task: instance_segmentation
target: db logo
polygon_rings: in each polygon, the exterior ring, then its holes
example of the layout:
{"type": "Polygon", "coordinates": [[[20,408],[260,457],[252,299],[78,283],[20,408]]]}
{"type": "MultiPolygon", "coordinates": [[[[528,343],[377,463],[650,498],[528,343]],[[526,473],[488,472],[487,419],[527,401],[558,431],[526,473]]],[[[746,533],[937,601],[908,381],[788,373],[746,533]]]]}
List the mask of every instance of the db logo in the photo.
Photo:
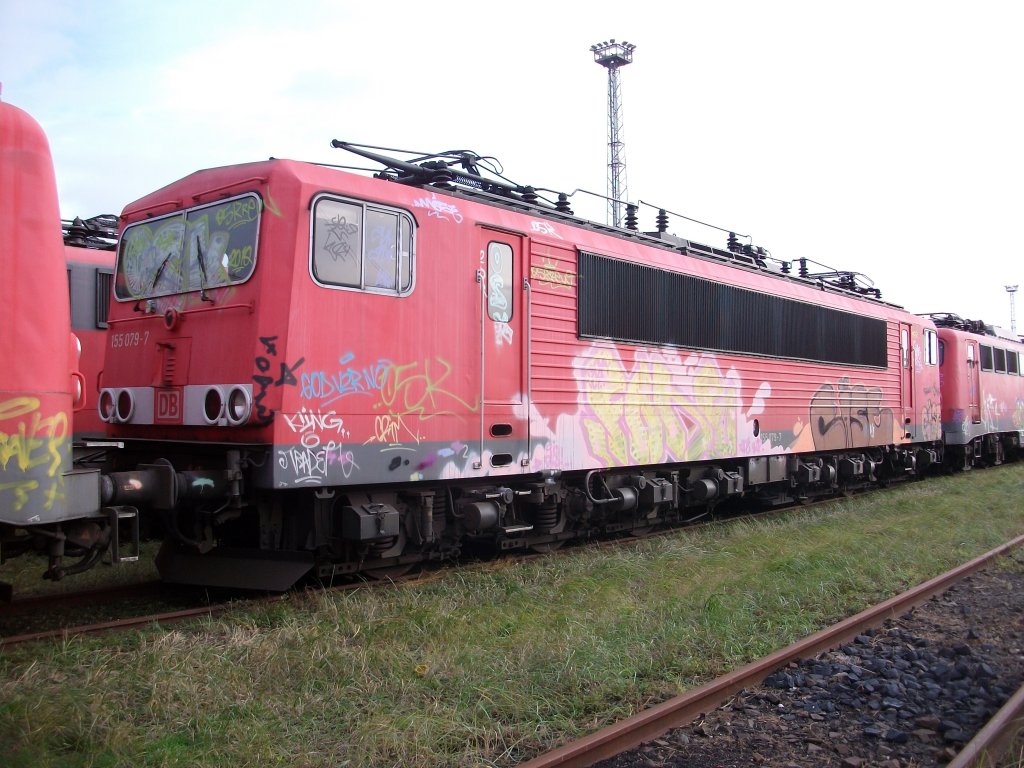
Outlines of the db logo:
{"type": "Polygon", "coordinates": [[[182,415],[181,390],[177,389],[169,390],[157,390],[155,421],[181,423],[182,415]]]}

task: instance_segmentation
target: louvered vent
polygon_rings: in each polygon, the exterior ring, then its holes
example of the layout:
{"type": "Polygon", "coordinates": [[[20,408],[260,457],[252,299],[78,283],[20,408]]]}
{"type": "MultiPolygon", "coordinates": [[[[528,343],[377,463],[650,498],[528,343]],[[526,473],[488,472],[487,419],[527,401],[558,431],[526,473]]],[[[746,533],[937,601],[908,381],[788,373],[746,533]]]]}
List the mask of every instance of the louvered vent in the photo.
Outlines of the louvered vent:
{"type": "Polygon", "coordinates": [[[96,328],[107,328],[113,280],[113,270],[98,269],[96,273],[96,328]]]}
{"type": "Polygon", "coordinates": [[[666,345],[743,354],[882,368],[887,367],[886,321],[857,315],[640,264],[583,252],[579,254],[578,306],[579,336],[643,344],[666,345]]]}

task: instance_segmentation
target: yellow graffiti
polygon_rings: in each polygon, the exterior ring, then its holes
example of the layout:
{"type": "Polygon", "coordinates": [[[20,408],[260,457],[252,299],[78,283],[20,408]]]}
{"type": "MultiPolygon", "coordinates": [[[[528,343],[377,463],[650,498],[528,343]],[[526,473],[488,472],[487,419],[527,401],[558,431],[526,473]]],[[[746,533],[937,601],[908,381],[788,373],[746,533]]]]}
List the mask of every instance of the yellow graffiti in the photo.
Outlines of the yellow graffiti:
{"type": "Polygon", "coordinates": [[[266,193],[264,202],[267,210],[277,217],[284,217],[279,207],[270,192],[269,183],[266,188],[266,193]]]}
{"type": "MultiPolygon", "coordinates": [[[[51,510],[64,498],[64,484],[62,451],[68,441],[69,421],[67,412],[58,411],[47,417],[40,413],[40,399],[29,396],[19,396],[0,402],[0,469],[20,473],[26,473],[41,467],[49,479],[44,485],[40,483],[41,473],[37,472],[32,475],[0,483],[0,492],[13,492],[13,511],[18,512],[29,503],[34,493],[42,492],[42,509],[51,510]]],[[[10,479],[11,472],[5,476],[10,479]]]]}
{"type": "Polygon", "coordinates": [[[245,269],[252,266],[254,261],[253,249],[252,245],[246,245],[242,248],[233,248],[227,255],[227,266],[229,271],[233,272],[240,272],[245,269]]]}
{"type": "Polygon", "coordinates": [[[742,403],[737,380],[722,373],[714,357],[702,355],[694,366],[688,367],[687,372],[693,383],[693,405],[688,411],[698,428],[695,438],[689,447],[688,458],[729,456],[738,453],[738,422],[742,417],[742,403]]]}
{"type": "MultiPolygon", "coordinates": [[[[13,491],[14,497],[12,510],[16,512],[21,510],[30,500],[32,492],[39,490],[41,486],[37,479],[24,479],[0,484],[0,495],[5,491],[13,491]]],[[[63,502],[65,498],[64,487],[64,478],[62,474],[48,481],[43,491],[43,511],[50,511],[54,509],[57,502],[63,502]]]]}
{"type": "Polygon", "coordinates": [[[479,401],[470,404],[444,386],[452,371],[452,365],[441,358],[402,365],[394,365],[389,368],[380,392],[382,403],[392,415],[405,416],[414,415],[424,420],[440,415],[449,415],[466,412],[478,412],[479,401]]]}
{"type": "Polygon", "coordinates": [[[126,229],[122,237],[119,272],[124,276],[124,288],[130,296],[135,297],[154,292],[157,276],[161,284],[160,292],[167,293],[170,286],[177,291],[182,279],[181,250],[186,227],[181,217],[154,224],[139,224],[126,229]],[[154,233],[153,226],[158,227],[154,233]]]}
{"type": "Polygon", "coordinates": [[[709,356],[692,357],[684,368],[678,357],[639,353],[631,371],[627,371],[617,353],[611,350],[596,349],[576,363],[581,396],[581,425],[593,456],[608,465],[655,463],[695,459],[734,454],[737,446],[737,421],[742,415],[737,382],[722,373],[714,359],[709,356]]]}
{"type": "Polygon", "coordinates": [[[393,414],[388,414],[375,417],[374,433],[365,443],[375,443],[398,444],[402,435],[406,435],[413,441],[418,443],[422,440],[421,436],[406,425],[402,416],[393,414]]]}
{"type": "Polygon", "coordinates": [[[39,413],[39,399],[32,397],[17,397],[0,404],[0,467],[6,469],[13,458],[19,471],[25,472],[39,466],[49,465],[46,471],[49,477],[55,477],[60,473],[62,460],[61,449],[67,440],[69,422],[67,413],[62,411],[45,418],[39,413]],[[9,426],[3,423],[20,419],[9,426]]]}
{"type": "Polygon", "coordinates": [[[225,226],[229,229],[233,229],[241,225],[255,221],[258,217],[259,211],[258,203],[254,198],[246,197],[218,207],[215,214],[216,223],[220,226],[225,226]]]}
{"type": "Polygon", "coordinates": [[[5,483],[0,483],[0,493],[13,490],[14,492],[14,511],[19,511],[28,503],[30,496],[30,492],[39,489],[39,482],[35,480],[24,480],[5,483]]]}
{"type": "Polygon", "coordinates": [[[64,501],[65,497],[64,488],[64,481],[63,474],[49,482],[49,486],[44,492],[44,501],[43,508],[48,511],[53,510],[58,501],[64,501]]]}
{"type": "Polygon", "coordinates": [[[573,273],[559,269],[557,264],[553,262],[547,261],[544,266],[533,266],[531,269],[531,278],[540,282],[548,283],[556,287],[563,287],[569,289],[575,287],[576,275],[573,273]]]}
{"type": "Polygon", "coordinates": [[[40,404],[38,398],[23,396],[8,400],[0,404],[0,422],[11,420],[33,412],[38,410],[40,404]]]}

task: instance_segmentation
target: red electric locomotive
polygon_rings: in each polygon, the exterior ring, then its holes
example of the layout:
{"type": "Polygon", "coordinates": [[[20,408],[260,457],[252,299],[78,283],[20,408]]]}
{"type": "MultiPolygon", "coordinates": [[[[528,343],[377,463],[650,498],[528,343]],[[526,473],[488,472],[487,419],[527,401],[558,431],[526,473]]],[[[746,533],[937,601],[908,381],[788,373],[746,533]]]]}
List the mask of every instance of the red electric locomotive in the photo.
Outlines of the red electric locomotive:
{"type": "Polygon", "coordinates": [[[73,435],[75,441],[101,438],[104,434],[105,425],[99,418],[96,406],[98,395],[98,385],[106,344],[106,326],[112,288],[117,232],[117,217],[108,215],[83,220],[79,218],[62,222],[70,300],[71,327],[80,348],[78,364],[86,388],[85,401],[73,414],[73,435]]]}
{"type": "Polygon", "coordinates": [[[34,548],[48,553],[50,565],[45,575],[53,579],[91,567],[111,546],[114,560],[127,559],[118,548],[119,523],[131,529],[134,511],[102,508],[100,471],[72,465],[72,422],[74,409],[84,406],[88,384],[79,367],[79,345],[70,330],[69,294],[54,172],[48,144],[40,125],[20,109],[0,101],[0,319],[0,358],[5,361],[0,370],[0,560],[34,548]],[[64,556],[79,557],[78,562],[65,566],[64,556]]]}
{"type": "Polygon", "coordinates": [[[323,578],[359,571],[390,573],[420,561],[453,555],[470,542],[501,548],[553,548],[571,538],[611,531],[639,531],[696,515],[740,494],[774,503],[919,473],[942,457],[937,343],[934,323],[878,299],[852,275],[781,263],[732,237],[724,250],[673,237],[663,210],[654,232],[639,232],[632,207],[624,230],[575,218],[564,194],[548,204],[537,191],[490,177],[472,153],[402,159],[335,142],[383,165],[374,178],[307,163],[279,160],[199,171],[126,207],[123,216],[98,414],[125,449],[113,459],[123,473],[110,502],[155,510],[169,531],[158,561],[164,579],[181,582],[283,588],[311,571],[323,578]]]}
{"type": "Polygon", "coordinates": [[[940,343],[940,369],[942,396],[942,424],[947,460],[953,467],[970,468],[974,463],[999,464],[1008,456],[1017,454],[1024,439],[1024,343],[1018,338],[978,321],[966,320],[948,312],[929,315],[937,324],[940,343]]]}

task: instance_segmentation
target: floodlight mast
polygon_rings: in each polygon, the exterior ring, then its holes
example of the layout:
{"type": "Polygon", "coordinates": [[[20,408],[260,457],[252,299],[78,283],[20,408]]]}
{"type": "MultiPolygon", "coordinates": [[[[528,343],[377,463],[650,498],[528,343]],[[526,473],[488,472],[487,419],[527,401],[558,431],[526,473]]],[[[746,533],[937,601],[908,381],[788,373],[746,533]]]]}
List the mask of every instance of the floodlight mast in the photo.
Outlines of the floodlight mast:
{"type": "Polygon", "coordinates": [[[622,138],[622,115],[621,111],[619,69],[632,62],[632,56],[636,46],[627,42],[617,42],[613,39],[590,46],[596,61],[608,70],[608,187],[609,207],[608,212],[610,223],[617,227],[622,226],[622,216],[623,202],[627,197],[625,160],[622,138]]]}
{"type": "Polygon", "coordinates": [[[1018,289],[1018,285],[1006,285],[1005,288],[1010,296],[1010,315],[1011,333],[1016,335],[1015,297],[1015,294],[1018,289]]]}

